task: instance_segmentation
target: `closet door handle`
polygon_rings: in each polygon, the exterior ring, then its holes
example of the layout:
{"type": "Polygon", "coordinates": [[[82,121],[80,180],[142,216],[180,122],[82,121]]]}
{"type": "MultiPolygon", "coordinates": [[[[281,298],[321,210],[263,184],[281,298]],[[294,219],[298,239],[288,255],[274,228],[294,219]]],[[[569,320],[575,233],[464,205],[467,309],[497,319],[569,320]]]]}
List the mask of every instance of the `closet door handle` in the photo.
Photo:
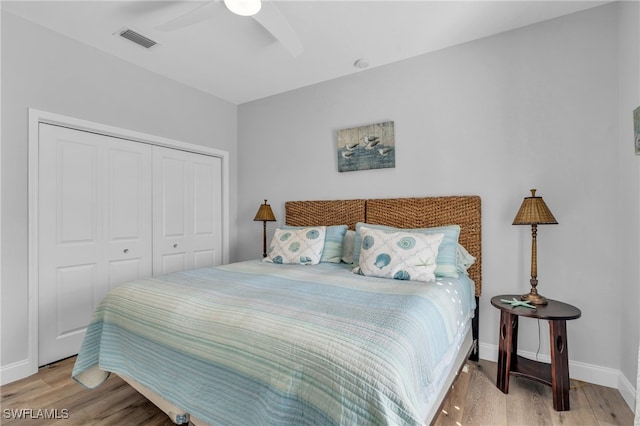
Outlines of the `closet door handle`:
{"type": "Polygon", "coordinates": [[[123,251],[125,254],[129,252],[129,249],[124,249],[123,251]]]}
{"type": "Polygon", "coordinates": [[[178,246],[177,242],[176,244],[175,242],[173,245],[173,248],[177,248],[178,246]]]}

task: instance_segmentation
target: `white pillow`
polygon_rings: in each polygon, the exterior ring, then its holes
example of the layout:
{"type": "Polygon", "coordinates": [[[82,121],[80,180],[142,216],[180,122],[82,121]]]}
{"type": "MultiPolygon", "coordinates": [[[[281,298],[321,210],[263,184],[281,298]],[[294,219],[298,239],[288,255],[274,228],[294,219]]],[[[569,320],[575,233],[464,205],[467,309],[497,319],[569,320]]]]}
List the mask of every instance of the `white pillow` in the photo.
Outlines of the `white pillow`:
{"type": "Polygon", "coordinates": [[[295,229],[276,229],[270,245],[268,249],[267,257],[262,260],[265,262],[284,264],[306,264],[310,265],[319,263],[321,258],[325,241],[326,230],[326,226],[318,226],[295,229]]]}
{"type": "Polygon", "coordinates": [[[476,258],[469,253],[464,246],[458,243],[457,250],[457,266],[459,271],[467,275],[468,275],[467,270],[476,262],[476,258]]]}
{"type": "Polygon", "coordinates": [[[355,231],[351,230],[347,230],[343,240],[343,250],[341,259],[344,263],[351,264],[353,263],[353,256],[355,240],[355,231]]]}
{"type": "Polygon", "coordinates": [[[444,234],[432,234],[428,235],[401,231],[382,230],[364,227],[360,228],[362,238],[359,267],[355,268],[354,272],[362,275],[403,280],[411,280],[428,282],[435,280],[436,259],[438,254],[438,248],[444,237],[444,234]]]}

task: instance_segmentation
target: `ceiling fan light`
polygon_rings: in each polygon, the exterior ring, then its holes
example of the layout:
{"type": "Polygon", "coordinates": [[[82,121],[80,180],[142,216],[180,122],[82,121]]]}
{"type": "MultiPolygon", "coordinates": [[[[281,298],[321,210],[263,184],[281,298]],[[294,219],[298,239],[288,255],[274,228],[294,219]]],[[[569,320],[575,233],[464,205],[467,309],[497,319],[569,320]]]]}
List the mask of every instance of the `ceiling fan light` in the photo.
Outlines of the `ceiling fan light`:
{"type": "Polygon", "coordinates": [[[256,14],[260,11],[261,7],[261,0],[224,0],[225,6],[232,12],[238,15],[243,16],[251,16],[256,14]]]}

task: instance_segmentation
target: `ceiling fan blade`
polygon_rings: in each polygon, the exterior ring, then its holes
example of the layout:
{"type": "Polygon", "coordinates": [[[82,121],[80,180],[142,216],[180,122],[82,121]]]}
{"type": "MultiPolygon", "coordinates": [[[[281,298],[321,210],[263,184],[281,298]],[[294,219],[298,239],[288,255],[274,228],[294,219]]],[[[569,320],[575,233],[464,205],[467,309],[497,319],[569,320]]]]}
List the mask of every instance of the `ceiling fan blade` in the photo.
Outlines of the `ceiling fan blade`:
{"type": "Polygon", "coordinates": [[[216,10],[217,6],[214,1],[210,1],[189,11],[156,27],[156,29],[163,31],[172,31],[180,29],[202,22],[211,18],[219,11],[216,10]]]}
{"type": "Polygon", "coordinates": [[[304,49],[297,35],[286,19],[272,1],[263,1],[260,11],[251,17],[254,19],[268,31],[289,51],[292,56],[296,57],[303,53],[304,49]]]}

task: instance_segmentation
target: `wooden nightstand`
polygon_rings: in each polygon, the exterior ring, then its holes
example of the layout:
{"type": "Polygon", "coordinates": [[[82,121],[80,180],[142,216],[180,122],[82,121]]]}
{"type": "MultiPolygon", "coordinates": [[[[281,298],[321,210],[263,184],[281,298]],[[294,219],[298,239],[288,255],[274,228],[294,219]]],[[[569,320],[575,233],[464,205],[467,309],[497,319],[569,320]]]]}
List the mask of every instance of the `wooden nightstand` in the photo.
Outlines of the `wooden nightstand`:
{"type": "Polygon", "coordinates": [[[540,305],[535,309],[524,307],[514,307],[509,304],[501,302],[501,299],[508,300],[520,300],[521,295],[500,295],[491,298],[491,304],[501,311],[499,335],[498,369],[496,386],[504,393],[508,393],[509,385],[509,378],[511,374],[538,381],[551,387],[553,396],[553,406],[556,411],[566,411],[570,409],[569,394],[570,390],[566,321],[579,318],[582,314],[579,309],[569,304],[549,299],[547,305],[540,305]],[[528,359],[517,355],[518,325],[519,316],[548,320],[550,329],[550,350],[551,364],[528,359]]]}

